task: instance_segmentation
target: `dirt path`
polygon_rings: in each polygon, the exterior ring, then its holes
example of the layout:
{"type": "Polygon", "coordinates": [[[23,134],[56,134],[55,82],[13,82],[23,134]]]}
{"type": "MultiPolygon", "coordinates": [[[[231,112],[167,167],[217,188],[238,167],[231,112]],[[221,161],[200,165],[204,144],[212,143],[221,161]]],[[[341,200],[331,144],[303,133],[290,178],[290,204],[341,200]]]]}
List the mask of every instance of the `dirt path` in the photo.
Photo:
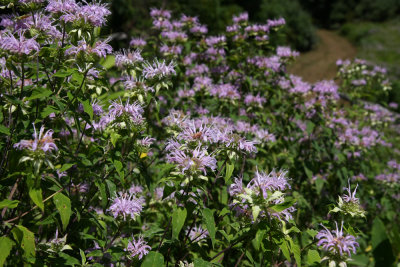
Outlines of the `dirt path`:
{"type": "Polygon", "coordinates": [[[303,77],[304,80],[310,82],[314,82],[325,79],[331,79],[335,77],[336,73],[336,60],[341,59],[353,59],[356,55],[356,49],[350,42],[333,31],[323,30],[318,30],[317,34],[320,40],[316,48],[310,52],[302,53],[293,64],[289,68],[290,73],[303,77]]]}

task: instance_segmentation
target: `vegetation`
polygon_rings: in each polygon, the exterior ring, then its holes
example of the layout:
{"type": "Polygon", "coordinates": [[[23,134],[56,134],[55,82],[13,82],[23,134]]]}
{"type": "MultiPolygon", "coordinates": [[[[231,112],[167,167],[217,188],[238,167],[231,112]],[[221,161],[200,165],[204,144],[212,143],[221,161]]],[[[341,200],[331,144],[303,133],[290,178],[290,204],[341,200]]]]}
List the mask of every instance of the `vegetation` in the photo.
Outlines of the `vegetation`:
{"type": "Polygon", "coordinates": [[[151,9],[151,28],[145,28],[146,36],[135,35],[129,38],[129,49],[114,51],[102,29],[111,13],[107,5],[98,3],[77,3],[73,0],[3,0],[2,4],[10,13],[1,20],[0,51],[0,206],[1,211],[0,266],[194,266],[395,266],[400,260],[399,182],[400,178],[399,116],[395,102],[387,105],[392,87],[385,68],[360,60],[338,62],[338,80],[310,84],[286,72],[287,66],[300,54],[286,46],[278,46],[274,41],[285,26],[285,18],[273,18],[260,23],[250,23],[248,13],[238,14],[214,36],[198,18],[161,9],[151,9]]]}

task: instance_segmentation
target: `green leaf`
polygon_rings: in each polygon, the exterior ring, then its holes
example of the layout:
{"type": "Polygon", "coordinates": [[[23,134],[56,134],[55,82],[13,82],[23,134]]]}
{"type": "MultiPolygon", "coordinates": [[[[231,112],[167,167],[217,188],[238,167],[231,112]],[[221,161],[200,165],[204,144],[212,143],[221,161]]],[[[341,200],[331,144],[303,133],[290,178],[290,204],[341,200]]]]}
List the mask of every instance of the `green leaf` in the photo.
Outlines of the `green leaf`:
{"type": "Polygon", "coordinates": [[[203,211],[203,219],[207,229],[212,242],[213,248],[215,244],[215,240],[216,230],[215,223],[213,213],[213,211],[207,208],[206,207],[203,211]]]}
{"type": "Polygon", "coordinates": [[[309,234],[313,239],[315,235],[318,234],[318,231],[317,231],[313,229],[308,229],[306,230],[307,234],[309,234]]]}
{"type": "Polygon", "coordinates": [[[305,172],[307,176],[307,177],[311,179],[313,175],[312,171],[309,169],[304,165],[303,164],[305,172]]]}
{"type": "Polygon", "coordinates": [[[110,55],[109,54],[106,58],[101,60],[100,63],[104,68],[109,69],[115,65],[115,56],[110,55]]]}
{"type": "Polygon", "coordinates": [[[0,237],[0,252],[1,250],[0,257],[0,266],[3,266],[5,262],[5,261],[9,254],[14,244],[14,243],[12,240],[5,236],[1,236],[3,237],[0,237]]]}
{"type": "Polygon", "coordinates": [[[72,71],[71,71],[59,70],[61,71],[57,71],[53,76],[55,77],[59,77],[61,78],[69,76],[72,74],[72,71]]]}
{"type": "Polygon", "coordinates": [[[30,97],[26,98],[26,100],[43,99],[49,97],[53,92],[50,90],[46,88],[41,87],[37,87],[35,88],[34,88],[30,97]]]}
{"type": "Polygon", "coordinates": [[[115,194],[116,190],[116,186],[112,181],[108,180],[106,180],[107,186],[109,192],[109,196],[112,197],[114,197],[116,193],[115,194]]]}
{"type": "Polygon", "coordinates": [[[76,164],[69,163],[65,163],[67,164],[63,164],[63,165],[60,169],[60,170],[58,171],[63,172],[69,169],[76,164]]]}
{"type": "Polygon", "coordinates": [[[22,225],[16,225],[16,227],[12,230],[15,240],[17,240],[21,248],[24,252],[23,256],[25,260],[26,260],[32,264],[35,260],[35,254],[36,256],[35,249],[35,243],[34,234],[22,225]]]}
{"type": "Polygon", "coordinates": [[[5,126],[0,124],[0,133],[7,134],[5,135],[10,135],[10,131],[9,128],[5,127],[5,126]]]}
{"type": "Polygon", "coordinates": [[[63,229],[65,230],[69,222],[69,221],[71,214],[71,203],[69,198],[61,193],[59,193],[55,195],[53,199],[55,205],[60,214],[61,220],[63,225],[63,229]]]}
{"type": "Polygon", "coordinates": [[[82,266],[84,266],[86,262],[86,258],[85,254],[83,250],[79,249],[80,253],[82,266]]]}
{"type": "Polygon", "coordinates": [[[270,208],[277,212],[280,212],[292,206],[293,206],[293,205],[296,201],[296,199],[290,199],[283,202],[283,203],[271,206],[270,208]]]}
{"type": "Polygon", "coordinates": [[[383,241],[387,239],[388,239],[386,232],[384,223],[378,218],[378,217],[374,219],[372,229],[371,236],[372,234],[371,240],[372,244],[372,248],[374,249],[383,241]]]}
{"type": "Polygon", "coordinates": [[[211,267],[212,265],[212,264],[208,262],[203,260],[204,259],[197,258],[196,259],[195,258],[193,262],[194,266],[195,267],[211,267]]]}
{"type": "Polygon", "coordinates": [[[116,160],[114,162],[114,166],[121,179],[124,179],[124,171],[121,169],[123,169],[123,165],[120,161],[116,160]]]}
{"type": "Polygon", "coordinates": [[[326,182],[326,181],[318,177],[315,181],[316,189],[318,194],[320,194],[321,190],[322,190],[323,186],[326,182]]]}
{"type": "Polygon", "coordinates": [[[280,247],[285,258],[290,262],[291,260],[290,253],[288,248],[288,244],[286,240],[282,240],[284,241],[278,246],[280,247]]]}
{"type": "Polygon", "coordinates": [[[255,239],[253,241],[253,245],[256,250],[259,250],[261,243],[265,234],[266,230],[263,230],[259,229],[256,234],[255,239]]]}
{"type": "Polygon", "coordinates": [[[106,208],[108,201],[106,200],[108,200],[106,192],[106,187],[105,183],[96,183],[97,186],[99,190],[101,198],[101,204],[103,208],[106,208]]]}
{"type": "Polygon", "coordinates": [[[290,239],[290,245],[291,251],[294,256],[296,263],[298,267],[301,267],[301,254],[300,247],[296,244],[294,243],[292,239],[290,239]]]}
{"type": "Polygon", "coordinates": [[[234,165],[232,164],[226,164],[225,182],[226,184],[231,177],[234,170],[234,165]]]}
{"type": "Polygon", "coordinates": [[[118,133],[114,132],[113,131],[110,135],[111,142],[113,145],[115,147],[117,140],[121,137],[118,133]]]}
{"type": "Polygon", "coordinates": [[[187,210],[184,208],[182,209],[178,208],[176,209],[175,209],[172,215],[172,237],[173,239],[178,238],[180,232],[183,226],[186,219],[187,214],[187,210]]]}
{"type": "Polygon", "coordinates": [[[145,258],[141,266],[142,267],[159,267],[164,266],[164,259],[163,255],[157,252],[151,251],[150,251],[145,258]]]}
{"type": "Polygon", "coordinates": [[[261,210],[261,208],[257,205],[256,205],[252,207],[252,212],[253,220],[255,221],[257,218],[261,210]]]}
{"type": "Polygon", "coordinates": [[[51,113],[55,113],[55,114],[59,113],[59,111],[56,107],[52,106],[46,106],[41,113],[41,117],[44,118],[45,118],[51,114],[51,113]]]}
{"type": "Polygon", "coordinates": [[[63,252],[61,252],[60,251],[59,256],[66,260],[65,264],[71,266],[77,266],[81,265],[81,262],[75,258],[63,252]]]}
{"type": "Polygon", "coordinates": [[[315,263],[320,263],[321,259],[319,254],[318,251],[314,250],[309,250],[307,256],[307,264],[310,265],[311,265],[315,263]]]}
{"type": "Polygon", "coordinates": [[[40,178],[35,178],[37,177],[30,176],[27,180],[28,192],[30,197],[35,204],[43,211],[44,211],[44,205],[42,195],[42,191],[40,187],[40,178]]]}
{"type": "Polygon", "coordinates": [[[6,199],[0,202],[0,209],[2,209],[6,207],[9,208],[16,208],[18,205],[19,201],[17,200],[12,200],[6,199]]]}
{"type": "Polygon", "coordinates": [[[307,121],[306,124],[306,130],[308,134],[311,134],[312,133],[314,128],[315,128],[315,124],[310,121],[307,121]]]}
{"type": "Polygon", "coordinates": [[[92,105],[89,100],[84,100],[86,101],[81,102],[83,106],[85,112],[89,115],[91,120],[93,119],[93,109],[92,105]]]}

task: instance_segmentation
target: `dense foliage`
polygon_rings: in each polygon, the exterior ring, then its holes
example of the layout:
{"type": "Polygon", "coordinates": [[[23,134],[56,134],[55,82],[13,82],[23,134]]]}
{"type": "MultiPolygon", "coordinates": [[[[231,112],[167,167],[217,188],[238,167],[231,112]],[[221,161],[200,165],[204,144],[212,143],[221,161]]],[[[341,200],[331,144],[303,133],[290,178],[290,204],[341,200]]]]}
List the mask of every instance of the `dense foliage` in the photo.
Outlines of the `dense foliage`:
{"type": "Polygon", "coordinates": [[[15,266],[26,265],[161,266],[165,265],[188,266],[317,266],[322,265],[391,266],[400,260],[399,194],[400,164],[399,135],[399,115],[391,110],[398,108],[396,102],[384,107],[391,87],[384,69],[362,60],[338,62],[338,80],[309,84],[286,72],[286,67],[299,54],[284,46],[276,46],[269,41],[285,26],[285,18],[275,18],[259,24],[249,24],[247,12],[235,16],[225,32],[212,36],[197,18],[156,9],[150,10],[153,21],[146,40],[135,36],[130,42],[131,49],[115,52],[100,31],[110,13],[107,6],[99,3],[78,4],[71,0],[24,0],[8,2],[1,3],[13,13],[1,20],[0,177],[1,210],[0,265],[15,266]]]}

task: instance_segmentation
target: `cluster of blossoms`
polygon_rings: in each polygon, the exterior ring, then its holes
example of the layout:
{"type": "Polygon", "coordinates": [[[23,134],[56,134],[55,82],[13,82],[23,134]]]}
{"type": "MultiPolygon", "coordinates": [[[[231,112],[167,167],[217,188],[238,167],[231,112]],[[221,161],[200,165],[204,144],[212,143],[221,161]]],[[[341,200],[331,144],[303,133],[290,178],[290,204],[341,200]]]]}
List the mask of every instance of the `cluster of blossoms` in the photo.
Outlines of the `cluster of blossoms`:
{"type": "Polygon", "coordinates": [[[130,193],[119,192],[112,200],[112,204],[108,210],[112,213],[114,218],[116,218],[120,216],[122,216],[125,221],[128,216],[133,220],[139,215],[143,208],[144,200],[143,198],[138,198],[137,199],[136,194],[129,192],[130,193]]]}
{"type": "Polygon", "coordinates": [[[339,68],[338,74],[340,78],[344,80],[344,85],[348,87],[348,91],[347,89],[346,92],[353,96],[360,98],[368,97],[369,95],[373,95],[377,98],[388,93],[386,92],[392,89],[391,85],[387,77],[387,70],[384,68],[373,64],[364,60],[358,59],[353,60],[355,61],[345,60],[338,60],[336,63],[339,68]],[[382,89],[377,91],[377,88],[382,89]]]}
{"type": "Polygon", "coordinates": [[[138,257],[139,260],[143,258],[143,256],[147,255],[151,249],[151,248],[143,238],[141,235],[136,241],[135,238],[132,238],[132,241],[129,241],[127,247],[123,250],[126,251],[129,253],[129,257],[132,258],[138,257]]]}
{"type": "Polygon", "coordinates": [[[209,234],[210,233],[206,230],[205,230],[200,226],[194,226],[188,229],[187,229],[186,233],[188,236],[191,242],[196,242],[200,243],[208,238],[209,234]]]}
{"type": "Polygon", "coordinates": [[[388,168],[385,172],[380,174],[375,177],[376,180],[381,181],[381,182],[390,186],[396,186],[400,180],[400,164],[396,162],[398,161],[392,160],[387,163],[388,168]]]}
{"type": "Polygon", "coordinates": [[[253,179],[244,188],[243,183],[241,178],[235,178],[234,182],[229,189],[229,193],[233,198],[232,206],[238,215],[243,215],[248,217],[255,221],[260,217],[273,216],[280,220],[288,221],[293,218],[291,213],[295,211],[295,207],[291,206],[282,210],[275,210],[274,207],[285,202],[285,194],[282,192],[291,188],[286,176],[288,172],[284,171],[273,171],[268,174],[257,170],[253,179]]]}
{"type": "Polygon", "coordinates": [[[329,231],[326,227],[322,225],[325,228],[319,232],[315,237],[319,240],[317,244],[323,248],[326,251],[330,253],[330,257],[325,259],[332,259],[334,263],[336,261],[343,262],[342,265],[346,266],[345,263],[347,256],[351,258],[351,252],[356,253],[356,249],[359,245],[354,236],[350,235],[344,235],[343,230],[343,221],[340,230],[339,228],[336,221],[336,230],[329,231]]]}
{"type": "Polygon", "coordinates": [[[365,217],[365,211],[360,207],[360,203],[358,198],[355,196],[357,191],[358,183],[357,185],[353,192],[351,191],[350,180],[348,186],[343,189],[348,192],[341,197],[339,195],[338,206],[339,207],[335,207],[332,211],[333,212],[341,212],[346,215],[350,215],[353,217],[365,217]]]}
{"type": "Polygon", "coordinates": [[[33,123],[34,132],[32,136],[35,139],[31,140],[22,140],[14,145],[14,148],[21,150],[26,149],[33,152],[41,151],[45,153],[53,151],[57,151],[58,149],[56,145],[52,136],[54,132],[52,131],[54,130],[47,130],[45,133],[43,124],[40,129],[39,133],[37,132],[34,124],[33,123]]]}

